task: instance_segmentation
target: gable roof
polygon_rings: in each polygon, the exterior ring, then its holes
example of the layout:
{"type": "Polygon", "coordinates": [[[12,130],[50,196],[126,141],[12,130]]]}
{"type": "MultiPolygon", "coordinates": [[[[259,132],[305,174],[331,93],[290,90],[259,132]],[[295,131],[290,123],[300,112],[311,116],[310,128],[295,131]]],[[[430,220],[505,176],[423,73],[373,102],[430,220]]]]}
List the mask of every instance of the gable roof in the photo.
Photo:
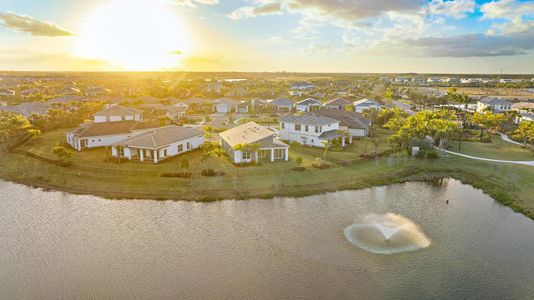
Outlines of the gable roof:
{"type": "Polygon", "coordinates": [[[534,109],[534,102],[520,102],[512,104],[512,109],[534,109]]]}
{"type": "Polygon", "coordinates": [[[270,130],[254,122],[249,122],[230,129],[220,133],[220,137],[229,144],[232,148],[240,144],[248,144],[257,142],[261,140],[269,137],[273,137],[274,133],[270,130]]]}
{"type": "Polygon", "coordinates": [[[313,98],[308,98],[298,102],[297,101],[297,105],[319,105],[323,104],[318,100],[313,98]]]}
{"type": "Polygon", "coordinates": [[[365,118],[361,114],[354,112],[350,112],[343,110],[320,109],[320,110],[313,112],[316,114],[328,117],[339,121],[341,126],[346,126],[350,128],[356,128],[367,129],[371,125],[371,121],[365,118]]]}
{"type": "Polygon", "coordinates": [[[335,119],[325,116],[314,113],[308,113],[303,115],[297,116],[299,115],[287,115],[280,118],[280,122],[292,123],[296,124],[309,125],[316,125],[320,126],[335,123],[339,123],[339,121],[335,119]]]}
{"type": "Polygon", "coordinates": [[[506,105],[510,105],[513,103],[505,99],[496,97],[484,97],[486,98],[482,98],[479,100],[477,101],[488,105],[499,105],[497,104],[506,105]]]}
{"type": "Polygon", "coordinates": [[[351,104],[352,103],[348,100],[343,98],[338,97],[340,98],[335,98],[327,101],[322,105],[326,106],[346,106],[351,104]]]}
{"type": "Polygon", "coordinates": [[[292,107],[294,103],[292,100],[285,98],[277,98],[279,99],[272,100],[268,102],[269,105],[280,106],[287,106],[292,107]]]}
{"type": "Polygon", "coordinates": [[[0,106],[0,111],[7,111],[15,114],[19,114],[24,116],[27,117],[34,113],[41,114],[46,114],[50,106],[46,103],[38,102],[26,102],[18,105],[12,106],[0,106]]]}
{"type": "Polygon", "coordinates": [[[140,110],[135,108],[116,105],[117,106],[111,106],[101,111],[94,114],[94,116],[120,116],[133,115],[140,114],[143,112],[140,110]]]}
{"type": "Polygon", "coordinates": [[[372,100],[373,99],[363,98],[365,99],[358,100],[353,102],[354,106],[362,105],[365,106],[375,105],[376,106],[381,106],[381,104],[376,101],[372,100]]]}
{"type": "Polygon", "coordinates": [[[122,145],[128,147],[149,148],[154,149],[166,146],[173,143],[204,134],[200,129],[183,127],[172,125],[163,127],[154,129],[147,132],[144,132],[126,139],[113,145],[122,145]]]}
{"type": "Polygon", "coordinates": [[[120,121],[116,122],[111,122],[89,123],[84,125],[70,132],[77,138],[84,138],[89,137],[122,134],[133,132],[134,130],[138,130],[154,128],[158,126],[151,123],[135,121],[120,121]]]}

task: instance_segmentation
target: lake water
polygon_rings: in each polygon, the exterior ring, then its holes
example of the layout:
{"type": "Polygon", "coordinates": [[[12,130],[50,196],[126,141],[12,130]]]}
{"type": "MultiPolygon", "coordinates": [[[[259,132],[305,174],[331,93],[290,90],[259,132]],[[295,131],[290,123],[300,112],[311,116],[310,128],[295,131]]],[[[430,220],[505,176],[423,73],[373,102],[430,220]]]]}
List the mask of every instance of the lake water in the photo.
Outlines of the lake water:
{"type": "Polygon", "coordinates": [[[355,191],[345,191],[301,198],[279,198],[271,200],[227,201],[204,203],[141,200],[137,201],[111,201],[92,196],[81,196],[35,189],[16,184],[0,181],[0,299],[91,299],[252,298],[379,299],[393,298],[416,299],[532,299],[534,295],[534,221],[500,205],[478,190],[450,179],[442,187],[423,183],[408,183],[355,191]],[[417,251],[391,255],[372,254],[354,246],[346,240],[343,231],[357,217],[367,213],[383,214],[389,212],[401,215],[417,224],[430,240],[430,246],[417,251]]]}

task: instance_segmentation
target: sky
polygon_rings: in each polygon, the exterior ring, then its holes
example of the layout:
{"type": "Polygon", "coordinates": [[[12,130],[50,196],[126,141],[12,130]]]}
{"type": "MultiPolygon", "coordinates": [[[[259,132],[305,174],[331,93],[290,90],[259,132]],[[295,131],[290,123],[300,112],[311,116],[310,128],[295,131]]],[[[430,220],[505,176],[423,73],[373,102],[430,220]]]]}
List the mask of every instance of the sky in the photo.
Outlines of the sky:
{"type": "Polygon", "coordinates": [[[534,73],[534,0],[241,0],[1,0],[0,5],[0,70],[49,71],[175,71],[250,71],[404,73],[534,73]]]}

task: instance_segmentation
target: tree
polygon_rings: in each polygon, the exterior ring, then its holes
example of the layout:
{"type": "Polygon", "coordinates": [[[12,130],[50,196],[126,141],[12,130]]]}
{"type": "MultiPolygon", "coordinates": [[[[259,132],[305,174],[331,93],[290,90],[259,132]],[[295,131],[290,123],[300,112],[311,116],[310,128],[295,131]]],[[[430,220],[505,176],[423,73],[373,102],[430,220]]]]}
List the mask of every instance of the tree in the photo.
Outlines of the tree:
{"type": "Polygon", "coordinates": [[[369,137],[365,140],[368,142],[373,146],[371,154],[374,157],[376,157],[378,144],[379,144],[379,139],[374,137],[369,137]]]}
{"type": "Polygon", "coordinates": [[[58,163],[58,165],[63,166],[69,165],[71,162],[71,160],[74,152],[62,146],[58,145],[52,149],[53,154],[57,157],[58,163]]]}
{"type": "Polygon", "coordinates": [[[331,140],[326,140],[328,141],[321,141],[321,142],[323,145],[324,149],[322,158],[325,159],[326,159],[327,154],[330,149],[332,145],[332,144],[331,140]]]}
{"type": "Polygon", "coordinates": [[[481,131],[480,132],[480,141],[482,141],[485,128],[486,129],[490,130],[488,129],[495,127],[497,127],[501,122],[505,122],[507,117],[503,114],[497,113],[497,114],[487,111],[489,112],[480,113],[476,112],[472,117],[472,122],[479,126],[481,131]]]}
{"type": "Polygon", "coordinates": [[[187,158],[183,157],[180,161],[180,166],[186,173],[189,168],[189,160],[187,158]]]}
{"type": "Polygon", "coordinates": [[[296,158],[296,164],[299,166],[301,166],[303,162],[303,158],[299,156],[299,157],[296,158]]]}
{"type": "Polygon", "coordinates": [[[520,140],[523,142],[524,147],[527,147],[528,143],[533,144],[534,142],[534,121],[524,121],[520,123],[518,127],[514,132],[512,137],[515,139],[520,140]]]}

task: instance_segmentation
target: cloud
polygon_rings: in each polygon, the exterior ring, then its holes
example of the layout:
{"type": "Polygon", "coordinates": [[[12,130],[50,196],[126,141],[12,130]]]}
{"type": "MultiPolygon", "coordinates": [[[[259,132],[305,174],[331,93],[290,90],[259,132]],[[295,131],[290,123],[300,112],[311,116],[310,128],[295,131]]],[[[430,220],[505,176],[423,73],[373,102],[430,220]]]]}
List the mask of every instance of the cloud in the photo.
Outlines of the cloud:
{"type": "Polygon", "coordinates": [[[500,56],[523,55],[534,49],[534,30],[510,35],[468,34],[448,37],[425,37],[414,39],[405,40],[404,42],[406,47],[419,51],[421,56],[436,57],[477,57],[500,56]]]}
{"type": "Polygon", "coordinates": [[[513,19],[519,16],[534,16],[534,2],[521,2],[514,0],[498,0],[486,3],[479,8],[483,15],[482,19],[513,19]]]}
{"type": "Polygon", "coordinates": [[[0,65],[3,69],[22,70],[27,70],[34,71],[38,70],[57,71],[64,71],[77,70],[84,71],[107,70],[110,66],[105,62],[100,60],[79,58],[65,52],[47,53],[24,48],[20,48],[0,48],[0,65]]]}
{"type": "Polygon", "coordinates": [[[45,21],[41,21],[26,15],[20,15],[13,12],[9,12],[5,13],[0,13],[0,23],[5,27],[15,31],[24,32],[28,33],[34,36],[71,36],[75,35],[75,34],[64,29],[53,23],[45,21]]]}
{"type": "Polygon", "coordinates": [[[219,2],[219,0],[175,0],[175,4],[176,3],[179,5],[194,7],[196,7],[196,4],[213,5],[218,4],[219,2]]]}
{"type": "Polygon", "coordinates": [[[258,6],[247,6],[241,7],[235,10],[228,15],[229,18],[233,20],[245,19],[262,15],[274,14],[278,14],[282,12],[282,5],[278,2],[266,2],[268,3],[263,3],[258,6]]]}
{"type": "Polygon", "coordinates": [[[465,17],[467,13],[474,13],[476,4],[474,0],[455,0],[451,1],[439,0],[433,0],[428,3],[430,13],[434,15],[441,15],[451,17],[457,19],[465,17]]]}

